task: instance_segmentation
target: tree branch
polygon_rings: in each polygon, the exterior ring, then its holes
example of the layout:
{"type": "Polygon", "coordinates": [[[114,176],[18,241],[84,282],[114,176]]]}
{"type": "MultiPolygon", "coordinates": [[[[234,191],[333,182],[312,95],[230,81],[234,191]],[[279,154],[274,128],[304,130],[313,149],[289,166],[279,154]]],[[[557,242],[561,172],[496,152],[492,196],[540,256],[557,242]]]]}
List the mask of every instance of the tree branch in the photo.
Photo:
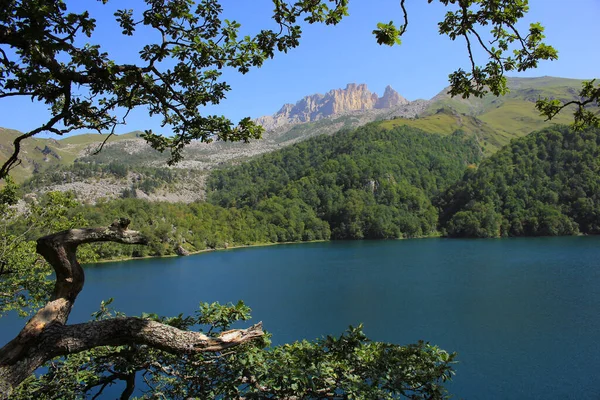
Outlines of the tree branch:
{"type": "Polygon", "coordinates": [[[215,337],[208,336],[200,332],[186,331],[154,321],[135,317],[123,317],[66,326],[56,324],[47,328],[44,334],[44,346],[53,357],[76,353],[101,346],[145,345],[171,353],[182,354],[192,354],[202,352],[220,352],[259,337],[263,336],[262,323],[260,322],[246,329],[236,329],[223,332],[215,337]]]}
{"type": "Polygon", "coordinates": [[[408,14],[405,5],[405,0],[401,0],[400,2],[400,6],[402,10],[403,14],[404,23],[401,27],[400,29],[399,36],[401,36],[405,33],[408,26],[408,14]]]}
{"type": "Polygon", "coordinates": [[[86,243],[108,241],[126,244],[147,244],[146,240],[139,232],[128,229],[130,220],[123,218],[104,228],[71,229],[40,238],[37,242],[37,252],[45,258],[55,271],[56,279],[54,291],[49,301],[26,325],[17,337],[0,349],[0,399],[7,398],[14,388],[38,368],[50,359],[87,350],[101,346],[118,346],[132,344],[142,344],[172,353],[187,354],[199,352],[219,352],[229,348],[252,340],[263,335],[262,324],[259,323],[246,329],[225,331],[215,338],[202,333],[182,330],[158,322],[134,317],[126,318],[117,318],[72,325],[65,325],[74,302],[84,285],[84,272],[76,257],[77,246],[86,243]]]}

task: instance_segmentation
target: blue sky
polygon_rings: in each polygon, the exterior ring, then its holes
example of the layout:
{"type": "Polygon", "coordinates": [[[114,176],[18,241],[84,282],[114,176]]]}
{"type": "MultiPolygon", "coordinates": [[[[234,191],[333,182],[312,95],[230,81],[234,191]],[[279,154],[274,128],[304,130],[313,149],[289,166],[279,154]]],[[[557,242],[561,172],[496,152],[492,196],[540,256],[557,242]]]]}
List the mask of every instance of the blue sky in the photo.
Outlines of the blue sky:
{"type": "MultiPolygon", "coordinates": [[[[468,64],[466,49],[462,40],[453,41],[437,34],[437,22],[444,17],[444,7],[436,2],[428,5],[427,0],[412,0],[408,2],[409,27],[401,46],[390,47],[377,45],[371,33],[377,22],[402,19],[398,0],[351,0],[350,15],[336,27],[318,25],[306,26],[300,47],[266,62],[262,68],[253,70],[247,74],[227,73],[226,80],[233,88],[221,104],[207,109],[206,113],[224,115],[235,121],[247,116],[254,118],[276,112],[285,103],[293,103],[306,95],[325,92],[331,89],[345,87],[348,82],[366,83],[371,90],[380,94],[388,83],[409,100],[420,98],[430,99],[446,86],[448,74],[460,67],[466,68],[468,64]]],[[[541,76],[545,75],[585,79],[599,77],[600,51],[597,20],[600,15],[600,0],[530,0],[530,11],[520,28],[526,28],[529,22],[540,21],[546,28],[546,41],[559,50],[559,61],[543,62],[538,69],[516,76],[541,76]]],[[[114,8],[135,8],[139,0],[111,1],[107,7],[94,0],[71,0],[68,5],[77,12],[87,8],[98,21],[98,27],[92,41],[99,44],[119,62],[135,61],[137,52],[145,38],[140,34],[132,39],[121,36],[111,17],[114,8]]],[[[255,33],[262,28],[272,27],[274,23],[269,18],[272,5],[271,0],[222,0],[226,17],[241,22],[244,33],[255,33]]],[[[47,118],[46,108],[27,99],[0,99],[0,126],[25,131],[35,128],[47,118]]],[[[169,134],[168,129],[160,128],[158,119],[150,119],[142,108],[131,114],[127,125],[117,128],[118,133],[148,129],[169,134]]]]}

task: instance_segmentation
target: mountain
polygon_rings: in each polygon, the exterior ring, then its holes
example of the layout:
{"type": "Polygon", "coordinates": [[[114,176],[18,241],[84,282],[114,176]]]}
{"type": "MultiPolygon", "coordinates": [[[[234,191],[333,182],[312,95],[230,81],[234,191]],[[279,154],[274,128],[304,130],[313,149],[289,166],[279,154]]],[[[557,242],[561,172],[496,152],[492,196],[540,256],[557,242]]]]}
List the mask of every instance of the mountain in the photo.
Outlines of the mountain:
{"type": "MultiPolygon", "coordinates": [[[[511,92],[503,98],[488,95],[483,98],[449,98],[446,88],[432,99],[408,101],[388,86],[381,97],[370,91],[365,84],[348,84],[346,88],[305,97],[294,105],[286,105],[275,115],[257,119],[265,125],[276,126],[265,132],[262,139],[244,143],[217,142],[207,143],[191,142],[184,151],[184,160],[169,170],[176,176],[175,180],[157,182],[153,177],[157,173],[140,170],[144,168],[165,170],[167,156],[152,149],[136,132],[112,137],[99,155],[90,155],[107,136],[94,134],[74,136],[60,140],[31,138],[23,142],[22,164],[14,170],[13,176],[20,182],[37,175],[32,190],[74,190],[86,201],[92,202],[102,197],[113,197],[125,193],[157,200],[190,201],[203,198],[204,183],[208,171],[244,162],[258,155],[279,150],[287,146],[321,135],[330,135],[343,129],[353,129],[375,121],[386,129],[404,126],[416,127],[426,132],[447,135],[459,130],[475,138],[486,156],[493,154],[514,139],[525,135],[532,131],[554,125],[540,117],[534,107],[535,102],[540,96],[568,100],[575,99],[583,81],[571,79],[543,77],[538,78],[508,78],[508,85],[511,92]],[[113,169],[129,171],[125,176],[111,174],[109,164],[116,164],[113,169]],[[82,168],[83,164],[98,165],[92,171],[82,168]],[[78,170],[69,170],[76,160],[78,170]],[[52,173],[51,179],[43,177],[52,173]],[[98,172],[105,178],[98,179],[98,172]],[[139,188],[152,188],[143,191],[139,188]]],[[[19,132],[0,128],[0,163],[12,153],[12,142],[19,132]]],[[[555,118],[555,122],[570,123],[573,115],[566,110],[555,118]]]]}
{"type": "Polygon", "coordinates": [[[580,99],[578,95],[582,86],[583,80],[552,77],[545,76],[533,78],[508,78],[508,87],[510,92],[504,96],[498,97],[489,94],[481,98],[472,97],[465,99],[458,97],[451,98],[448,92],[449,88],[446,88],[430,100],[425,116],[434,114],[440,109],[445,108],[450,109],[458,113],[477,118],[484,123],[491,129],[496,132],[494,151],[507,144],[513,139],[555,124],[570,124],[573,119],[572,111],[566,110],[559,114],[550,122],[546,121],[535,108],[535,102],[541,98],[557,99],[564,102],[580,99]]]}
{"type": "MultiPolygon", "coordinates": [[[[274,128],[263,134],[263,139],[246,143],[213,142],[209,143],[191,142],[184,151],[185,159],[174,167],[181,170],[206,171],[223,165],[242,161],[254,156],[279,149],[314,136],[333,133],[344,128],[354,128],[375,120],[401,116],[412,117],[425,110],[428,103],[424,100],[409,102],[388,85],[381,97],[369,91],[365,84],[350,84],[344,89],[333,90],[324,95],[307,96],[296,104],[283,106],[274,128]],[[288,110],[294,121],[283,119],[284,110],[288,110]]],[[[108,164],[112,162],[122,163],[128,166],[162,167],[166,165],[167,156],[155,151],[140,138],[137,131],[129,134],[112,136],[99,155],[89,156],[107,136],[95,134],[76,135],[61,140],[32,138],[23,142],[22,162],[11,174],[18,182],[22,182],[36,173],[53,169],[62,165],[72,165],[76,159],[82,162],[108,164]]],[[[52,186],[53,189],[62,190],[74,189],[83,196],[101,196],[121,192],[131,186],[132,176],[128,182],[124,181],[110,189],[104,182],[99,188],[92,179],[87,186],[52,186]]],[[[6,160],[12,152],[12,142],[21,132],[0,128],[0,162],[6,160]]],[[[199,196],[185,195],[185,199],[194,200],[199,196]]],[[[273,117],[262,117],[265,121],[270,119],[274,121],[273,117]]],[[[169,197],[180,199],[178,195],[169,197]]],[[[198,183],[195,177],[194,186],[198,183]]]]}
{"type": "Polygon", "coordinates": [[[525,78],[512,78],[508,77],[509,93],[501,98],[489,94],[481,98],[472,97],[468,99],[447,95],[449,88],[445,88],[430,100],[407,101],[389,86],[381,97],[371,93],[365,85],[348,84],[346,89],[333,90],[324,95],[318,94],[305,97],[294,105],[288,104],[275,114],[257,119],[267,130],[262,143],[264,147],[279,148],[321,134],[331,134],[341,128],[353,128],[374,121],[383,120],[382,124],[391,127],[406,125],[420,128],[427,132],[447,134],[459,129],[476,136],[488,156],[507,144],[513,139],[556,124],[569,124],[572,120],[572,110],[566,110],[549,122],[535,109],[535,103],[540,97],[568,101],[577,99],[583,80],[551,77],[525,78]]]}
{"type": "MultiPolygon", "coordinates": [[[[19,156],[21,163],[12,171],[11,175],[16,181],[21,182],[35,173],[61,165],[71,165],[76,158],[93,153],[107,137],[107,135],[95,134],[81,134],[58,140],[54,139],[30,138],[21,142],[21,151],[19,156]]],[[[0,162],[4,162],[12,155],[14,147],[12,142],[22,133],[15,130],[0,128],[0,162]]],[[[122,135],[114,135],[108,139],[108,144],[137,138],[141,132],[133,132],[122,135]]]]}
{"type": "Polygon", "coordinates": [[[271,116],[262,116],[255,121],[267,130],[271,130],[289,124],[296,124],[317,121],[326,118],[352,112],[385,109],[389,109],[411,103],[404,98],[389,85],[385,89],[383,96],[379,97],[376,93],[372,93],[365,84],[350,83],[343,89],[335,89],[324,94],[314,94],[303,98],[295,104],[285,104],[278,112],[271,116]]]}

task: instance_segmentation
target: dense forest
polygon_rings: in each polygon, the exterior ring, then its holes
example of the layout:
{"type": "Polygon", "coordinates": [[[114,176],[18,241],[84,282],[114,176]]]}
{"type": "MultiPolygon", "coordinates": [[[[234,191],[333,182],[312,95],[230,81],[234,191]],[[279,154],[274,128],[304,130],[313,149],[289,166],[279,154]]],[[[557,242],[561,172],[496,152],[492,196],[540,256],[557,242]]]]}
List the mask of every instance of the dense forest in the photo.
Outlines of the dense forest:
{"type": "Polygon", "coordinates": [[[445,234],[451,237],[546,236],[550,235],[595,234],[600,233],[600,130],[574,131],[565,126],[555,126],[513,141],[507,146],[482,163],[477,169],[468,169],[462,179],[446,191],[436,202],[440,210],[440,226],[445,234]]]}
{"type": "Polygon", "coordinates": [[[227,209],[202,202],[197,202],[189,204],[156,202],[130,198],[101,202],[95,205],[77,205],[70,199],[68,208],[58,204],[57,199],[63,201],[62,196],[47,195],[39,199],[33,213],[25,215],[13,221],[7,230],[16,235],[24,234],[26,239],[33,240],[50,232],[37,227],[31,221],[46,216],[47,210],[58,210],[55,217],[70,220],[77,220],[79,226],[106,226],[122,216],[132,220],[135,228],[141,231],[150,242],[147,246],[124,246],[113,243],[105,243],[93,246],[99,259],[112,259],[136,257],[172,255],[182,251],[187,252],[246,245],[296,241],[325,240],[331,238],[328,224],[316,217],[313,211],[298,200],[284,199],[270,199],[263,202],[258,209],[227,209]]]}
{"type": "MultiPolygon", "coordinates": [[[[150,240],[149,246],[121,246],[111,243],[95,246],[97,257],[104,259],[167,255],[211,249],[257,244],[336,239],[375,239],[421,237],[441,234],[450,237],[482,237],[593,234],[600,231],[600,187],[599,136],[597,130],[573,131],[566,127],[550,128],[516,140],[491,157],[482,161],[480,149],[473,137],[459,131],[447,136],[431,134],[406,126],[386,130],[375,123],[355,130],[339,132],[331,136],[320,136],[272,153],[261,156],[241,165],[213,171],[208,180],[208,201],[188,204],[145,201],[121,194],[123,198],[70,208],[65,211],[65,218],[75,218],[90,226],[103,226],[120,217],[128,217],[150,240]]],[[[133,166],[112,162],[108,164],[80,163],[34,178],[21,189],[29,190],[45,182],[61,183],[65,178],[123,176],[133,172],[141,177],[135,186],[150,191],[178,180],[183,172],[133,166]]],[[[10,230],[16,233],[25,232],[29,241],[46,233],[32,229],[26,217],[13,222],[10,230]]],[[[38,211],[51,207],[52,196],[36,199],[38,211]]]]}
{"type": "Polygon", "coordinates": [[[210,203],[224,207],[248,208],[265,211],[265,202],[291,200],[304,204],[331,227],[332,239],[373,239],[419,237],[435,234],[439,213],[430,200],[460,178],[465,168],[480,161],[481,151],[474,138],[459,131],[447,136],[431,134],[406,126],[386,129],[374,123],[351,131],[341,131],[331,136],[321,136],[261,157],[237,167],[215,171],[208,180],[210,203]]]}

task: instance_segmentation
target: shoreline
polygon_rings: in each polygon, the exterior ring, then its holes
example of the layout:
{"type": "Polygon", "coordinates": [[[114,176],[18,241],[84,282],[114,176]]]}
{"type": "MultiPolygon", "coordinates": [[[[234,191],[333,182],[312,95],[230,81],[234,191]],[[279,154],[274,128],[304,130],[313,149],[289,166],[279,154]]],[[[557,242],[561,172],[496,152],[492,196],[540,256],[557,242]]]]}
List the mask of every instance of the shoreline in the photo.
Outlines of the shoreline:
{"type": "MultiPolygon", "coordinates": [[[[191,252],[184,256],[173,254],[158,256],[128,257],[103,260],[82,264],[86,266],[100,264],[149,259],[169,258],[178,257],[186,257],[210,252],[223,251],[247,248],[262,247],[266,247],[291,244],[319,243],[336,241],[331,239],[326,240],[297,241],[287,242],[257,243],[256,244],[240,245],[223,248],[210,248],[191,252]]],[[[451,240],[455,238],[450,238],[439,235],[431,235],[425,236],[411,238],[383,239],[360,239],[363,240],[370,241],[393,240],[426,239],[443,238],[451,240]]],[[[514,237],[498,237],[496,238],[459,238],[469,240],[510,239],[514,237]]],[[[593,235],[579,233],[575,235],[566,235],[567,237],[572,236],[578,237],[585,236],[595,236],[593,235]]],[[[561,236],[532,236],[535,237],[563,237],[561,236]]],[[[342,242],[346,240],[338,240],[342,242]]]]}
{"type": "MultiPolygon", "coordinates": [[[[279,245],[294,244],[315,243],[332,242],[336,240],[328,239],[326,240],[296,241],[288,242],[259,243],[247,245],[240,245],[224,248],[204,249],[191,252],[187,255],[183,256],[177,254],[173,254],[158,256],[128,257],[104,260],[87,263],[81,265],[91,265],[118,262],[159,258],[187,257],[190,256],[210,252],[230,250],[245,248],[262,247],[275,246],[279,245]]],[[[428,235],[430,236],[424,236],[409,239],[420,239],[441,238],[441,235],[428,235]]],[[[410,238],[397,238],[395,239],[360,239],[363,240],[373,241],[388,240],[407,240],[410,238]]]]}
{"type": "Polygon", "coordinates": [[[231,250],[239,249],[243,248],[264,247],[291,244],[317,243],[326,242],[330,242],[333,240],[327,240],[298,241],[288,242],[260,243],[255,244],[231,246],[224,248],[220,248],[206,249],[194,251],[184,256],[173,254],[157,256],[129,257],[101,260],[84,264],[85,266],[117,262],[124,262],[128,261],[149,259],[162,258],[185,257],[211,252],[231,250]]]}

